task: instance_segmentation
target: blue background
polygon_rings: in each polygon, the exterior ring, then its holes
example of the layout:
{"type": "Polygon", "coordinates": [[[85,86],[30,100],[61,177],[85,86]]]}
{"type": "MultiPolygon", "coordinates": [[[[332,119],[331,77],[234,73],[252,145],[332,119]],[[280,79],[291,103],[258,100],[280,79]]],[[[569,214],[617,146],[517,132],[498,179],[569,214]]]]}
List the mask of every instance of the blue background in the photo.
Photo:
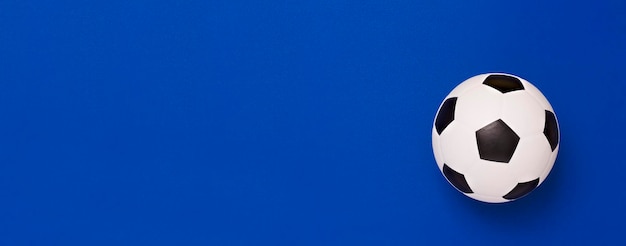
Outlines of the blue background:
{"type": "Polygon", "coordinates": [[[626,53],[626,1],[598,1],[591,3],[565,1],[478,2],[402,1],[28,1],[0,0],[0,245],[420,245],[440,243],[534,244],[624,244],[626,212],[625,165],[623,154],[626,119],[624,68],[626,53]],[[509,204],[489,205],[466,198],[449,185],[437,169],[431,150],[430,134],[433,117],[440,102],[453,87],[470,76],[487,72],[510,72],[524,77],[541,89],[555,109],[561,125],[561,149],[557,163],[545,183],[524,199],[509,204]]]}

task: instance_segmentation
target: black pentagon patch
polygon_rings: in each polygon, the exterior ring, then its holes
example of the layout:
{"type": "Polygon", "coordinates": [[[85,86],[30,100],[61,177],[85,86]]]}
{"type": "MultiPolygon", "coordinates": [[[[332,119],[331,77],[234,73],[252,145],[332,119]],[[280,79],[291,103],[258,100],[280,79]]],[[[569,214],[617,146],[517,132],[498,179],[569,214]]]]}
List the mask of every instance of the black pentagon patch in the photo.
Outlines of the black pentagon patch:
{"type": "Polygon", "coordinates": [[[547,139],[551,147],[552,151],[554,151],[558,144],[559,140],[559,133],[558,124],[555,115],[551,112],[547,110],[545,112],[545,121],[544,130],[543,132],[547,139]]]}
{"type": "Polygon", "coordinates": [[[518,183],[509,193],[502,197],[505,199],[510,200],[512,200],[517,199],[526,195],[531,192],[538,186],[539,182],[539,178],[536,179],[528,182],[520,183],[518,183]]]}
{"type": "Polygon", "coordinates": [[[498,162],[508,163],[512,157],[520,139],[518,135],[503,121],[499,119],[476,131],[476,136],[479,153],[481,159],[498,162]]]}
{"type": "Polygon", "coordinates": [[[521,81],[517,78],[507,75],[500,75],[494,74],[496,75],[490,75],[484,80],[483,84],[487,85],[501,92],[501,93],[505,93],[518,90],[523,90],[524,88],[521,81]]]}
{"type": "Polygon", "coordinates": [[[452,169],[444,163],[443,169],[443,173],[445,177],[455,188],[464,193],[473,193],[473,192],[469,186],[463,174],[461,174],[452,169]]]}
{"type": "Polygon", "coordinates": [[[453,97],[445,100],[438,112],[437,115],[435,122],[435,126],[438,134],[442,134],[441,133],[454,119],[455,108],[457,99],[457,97],[453,97]]]}

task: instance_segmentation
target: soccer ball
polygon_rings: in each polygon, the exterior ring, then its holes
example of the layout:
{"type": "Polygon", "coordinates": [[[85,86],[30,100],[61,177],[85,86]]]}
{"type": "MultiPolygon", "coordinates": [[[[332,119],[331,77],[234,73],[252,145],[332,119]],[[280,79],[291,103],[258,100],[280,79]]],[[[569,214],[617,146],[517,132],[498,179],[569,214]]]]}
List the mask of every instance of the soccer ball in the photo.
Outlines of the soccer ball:
{"type": "Polygon", "coordinates": [[[435,158],[439,169],[451,185],[464,194],[476,200],[492,203],[500,203],[515,200],[528,194],[543,182],[553,167],[559,148],[559,127],[553,108],[541,92],[529,82],[514,75],[499,73],[489,73],[475,76],[466,80],[451,91],[440,106],[436,115],[432,130],[432,145],[435,158]]]}

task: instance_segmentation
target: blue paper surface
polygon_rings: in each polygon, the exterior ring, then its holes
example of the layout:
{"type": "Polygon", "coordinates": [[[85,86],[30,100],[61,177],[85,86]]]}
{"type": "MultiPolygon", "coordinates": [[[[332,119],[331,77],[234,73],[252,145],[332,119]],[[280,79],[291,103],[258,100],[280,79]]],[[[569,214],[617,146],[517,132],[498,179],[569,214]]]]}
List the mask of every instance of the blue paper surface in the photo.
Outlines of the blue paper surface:
{"type": "Polygon", "coordinates": [[[0,245],[431,245],[435,244],[514,245],[548,244],[623,245],[626,201],[624,147],[626,114],[624,70],[626,66],[626,5],[624,1],[578,2],[565,1],[505,3],[498,1],[467,2],[391,1],[25,1],[0,1],[0,245]],[[488,72],[505,72],[519,75],[536,85],[552,103],[561,127],[560,153],[551,175],[537,190],[521,200],[509,204],[488,205],[466,198],[446,182],[435,164],[431,148],[431,127],[437,107],[452,88],[470,76],[488,72]]]}

